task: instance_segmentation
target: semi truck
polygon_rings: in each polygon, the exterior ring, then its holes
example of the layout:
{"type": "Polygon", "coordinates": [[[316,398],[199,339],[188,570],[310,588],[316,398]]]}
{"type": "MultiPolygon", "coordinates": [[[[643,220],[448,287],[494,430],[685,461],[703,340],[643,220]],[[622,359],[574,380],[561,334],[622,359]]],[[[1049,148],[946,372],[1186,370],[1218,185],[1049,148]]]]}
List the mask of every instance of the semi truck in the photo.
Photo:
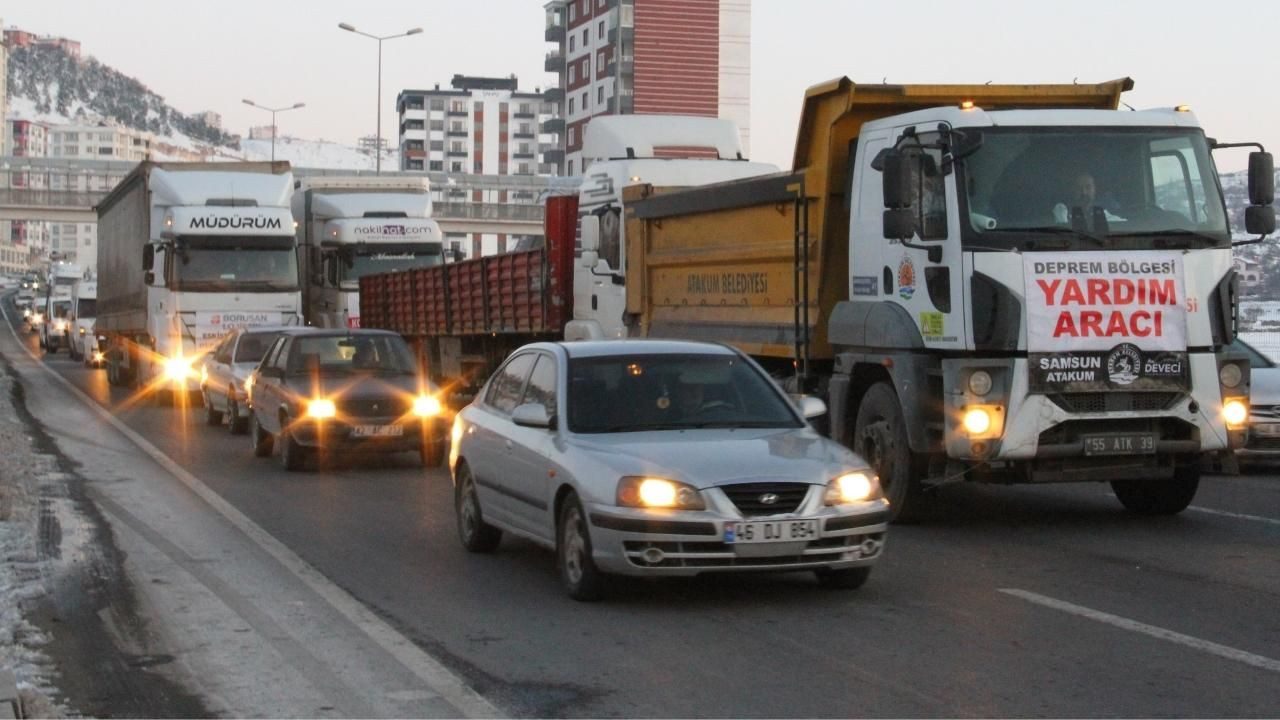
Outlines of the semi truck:
{"type": "Polygon", "coordinates": [[[73,286],[72,295],[72,312],[71,321],[72,331],[69,335],[69,354],[73,360],[82,360],[86,366],[96,367],[102,362],[102,355],[98,348],[98,340],[94,330],[96,318],[97,281],[92,279],[82,279],[73,286]]]}
{"type": "Polygon", "coordinates": [[[739,134],[732,122],[714,118],[655,116],[598,116],[587,126],[583,155],[591,159],[575,195],[549,195],[545,206],[543,246],[433,267],[362,277],[359,285],[362,326],[395,330],[423,350],[433,382],[451,390],[455,401],[467,398],[510,351],[529,342],[560,339],[615,338],[623,336],[624,276],[619,273],[623,261],[622,190],[628,183],[647,181],[669,186],[697,185],[777,172],[774,165],[744,159],[739,134]],[[577,247],[578,226],[582,217],[590,217],[605,236],[589,252],[577,247]]]}
{"type": "Polygon", "coordinates": [[[366,275],[443,264],[442,230],[432,216],[432,203],[428,178],[315,176],[297,180],[291,205],[297,233],[303,282],[303,306],[306,323],[320,327],[360,327],[359,279],[366,275]]]}
{"type": "MultiPolygon", "coordinates": [[[[1208,464],[1230,469],[1248,417],[1249,363],[1226,349],[1236,333],[1238,291],[1231,260],[1232,235],[1212,151],[1254,143],[1219,143],[1206,136],[1187,107],[1134,111],[1117,110],[1129,78],[1094,85],[860,85],[843,78],[811,88],[805,96],[792,171],[698,188],[674,189],[643,181],[623,191],[625,250],[614,273],[625,286],[624,335],[714,340],[734,345],[766,364],[791,390],[825,398],[830,433],[874,464],[898,518],[918,516],[935,500],[933,490],[956,481],[1031,482],[1108,481],[1123,507],[1140,514],[1174,514],[1189,506],[1208,464]]],[[[1259,147],[1250,154],[1248,232],[1262,236],[1274,230],[1272,158],[1259,147]]],[[[604,226],[589,215],[582,226],[581,273],[593,265],[604,226]]]]}
{"type": "Polygon", "coordinates": [[[288,162],[170,163],[142,162],[96,206],[98,217],[98,315],[95,323],[111,384],[144,387],[162,402],[172,393],[185,395],[198,389],[198,376],[190,367],[197,356],[230,330],[240,327],[300,324],[302,312],[294,226],[290,208],[293,180],[288,162]]]}

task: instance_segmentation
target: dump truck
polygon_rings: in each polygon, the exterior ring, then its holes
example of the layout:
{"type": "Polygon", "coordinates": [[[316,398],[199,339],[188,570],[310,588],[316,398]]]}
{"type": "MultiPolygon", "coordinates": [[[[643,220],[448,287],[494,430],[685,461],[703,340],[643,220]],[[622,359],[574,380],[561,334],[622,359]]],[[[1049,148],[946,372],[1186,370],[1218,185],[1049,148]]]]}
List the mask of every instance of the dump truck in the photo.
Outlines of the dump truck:
{"type": "MultiPolygon", "coordinates": [[[[1138,514],[1172,514],[1188,507],[1207,463],[1230,469],[1248,417],[1248,362],[1227,350],[1236,332],[1238,290],[1231,260],[1232,235],[1211,151],[1254,143],[1218,143],[1206,136],[1187,107],[1137,111],[1117,110],[1131,79],[1084,85],[861,85],[842,77],[806,92],[791,171],[684,190],[643,182],[624,189],[625,335],[714,340],[735,346],[755,357],[794,392],[818,395],[827,402],[829,433],[874,464],[898,518],[910,518],[936,501],[931,491],[957,481],[1028,482],[1108,481],[1121,504],[1138,514]]],[[[1248,232],[1264,235],[1274,229],[1272,158],[1259,147],[1250,155],[1248,232]]],[[[601,230],[594,216],[582,219],[583,250],[595,250],[601,230]]]]}
{"type": "Polygon", "coordinates": [[[104,354],[109,382],[114,385],[144,386],[159,400],[198,391],[198,377],[190,364],[226,333],[239,327],[300,324],[302,315],[294,226],[289,206],[294,182],[288,162],[166,163],[144,161],[98,203],[98,296],[95,329],[104,354]]]}

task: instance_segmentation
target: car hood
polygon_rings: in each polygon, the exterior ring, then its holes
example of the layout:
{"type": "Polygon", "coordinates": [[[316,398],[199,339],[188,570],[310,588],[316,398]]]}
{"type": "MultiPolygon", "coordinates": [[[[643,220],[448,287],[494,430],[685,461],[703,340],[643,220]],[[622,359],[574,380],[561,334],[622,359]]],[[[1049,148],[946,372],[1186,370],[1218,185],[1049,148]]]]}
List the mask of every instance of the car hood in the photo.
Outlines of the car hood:
{"type": "Polygon", "coordinates": [[[1255,368],[1250,371],[1250,404],[1256,406],[1280,405],[1280,368],[1255,368]]]}
{"type": "Polygon", "coordinates": [[[573,436],[569,442],[597,463],[620,475],[655,475],[689,484],[699,489],[728,484],[771,481],[785,481],[824,484],[840,473],[857,468],[865,468],[867,464],[847,449],[823,437],[810,428],[797,429],[699,429],[573,436]]]}
{"type": "Polygon", "coordinates": [[[339,396],[346,398],[370,398],[391,395],[417,395],[419,388],[417,376],[409,374],[354,374],[352,375],[325,375],[318,378],[319,388],[313,388],[312,380],[305,377],[292,376],[288,378],[287,385],[292,391],[304,395],[309,395],[316,389],[322,397],[339,396]]]}

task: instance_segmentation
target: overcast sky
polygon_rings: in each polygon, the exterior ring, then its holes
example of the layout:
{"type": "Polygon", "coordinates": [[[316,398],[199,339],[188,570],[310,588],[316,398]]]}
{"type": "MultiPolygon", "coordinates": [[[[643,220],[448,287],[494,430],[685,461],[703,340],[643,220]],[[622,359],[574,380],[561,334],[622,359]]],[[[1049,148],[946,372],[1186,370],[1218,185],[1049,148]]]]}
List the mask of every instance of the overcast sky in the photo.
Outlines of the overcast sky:
{"type": "MultiPolygon", "coordinates": [[[[1274,34],[1280,25],[1280,2],[1075,0],[916,2],[845,0],[752,0],[752,158],[788,167],[805,87],[843,74],[858,82],[1096,82],[1130,75],[1137,85],[1124,99],[1136,108],[1190,104],[1209,135],[1224,141],[1257,140],[1280,152],[1280,94],[1273,71],[1274,34]]],[[[241,104],[242,97],[276,107],[304,101],[307,107],[278,116],[282,134],[350,143],[375,129],[376,42],[337,29],[339,21],[382,36],[421,26],[424,34],[384,42],[383,133],[395,144],[394,100],[399,89],[447,86],[452,74],[519,76],[522,90],[544,87],[555,79],[543,71],[545,17],[541,0],[370,0],[340,3],[333,0],[124,0],[30,0],[0,5],[4,25],[81,40],[84,53],[139,79],[181,111],[215,110],[233,133],[270,121],[267,114],[241,104]]],[[[1243,153],[1218,158],[1223,171],[1243,168],[1243,153]]]]}

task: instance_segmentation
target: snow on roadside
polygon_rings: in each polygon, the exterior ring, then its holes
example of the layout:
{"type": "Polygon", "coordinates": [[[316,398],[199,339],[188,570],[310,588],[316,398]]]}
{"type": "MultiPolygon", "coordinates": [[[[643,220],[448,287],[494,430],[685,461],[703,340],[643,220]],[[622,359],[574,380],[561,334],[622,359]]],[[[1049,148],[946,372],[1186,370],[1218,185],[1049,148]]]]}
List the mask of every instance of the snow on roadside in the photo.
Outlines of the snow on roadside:
{"type": "Polygon", "coordinates": [[[48,699],[58,695],[54,683],[57,669],[41,649],[48,639],[23,616],[23,609],[45,594],[42,565],[37,546],[39,523],[39,478],[58,471],[55,460],[36,451],[27,430],[14,407],[13,387],[16,381],[9,368],[0,365],[0,447],[5,449],[0,455],[0,666],[9,668],[17,678],[19,691],[29,716],[65,716],[67,712],[48,699]]]}

